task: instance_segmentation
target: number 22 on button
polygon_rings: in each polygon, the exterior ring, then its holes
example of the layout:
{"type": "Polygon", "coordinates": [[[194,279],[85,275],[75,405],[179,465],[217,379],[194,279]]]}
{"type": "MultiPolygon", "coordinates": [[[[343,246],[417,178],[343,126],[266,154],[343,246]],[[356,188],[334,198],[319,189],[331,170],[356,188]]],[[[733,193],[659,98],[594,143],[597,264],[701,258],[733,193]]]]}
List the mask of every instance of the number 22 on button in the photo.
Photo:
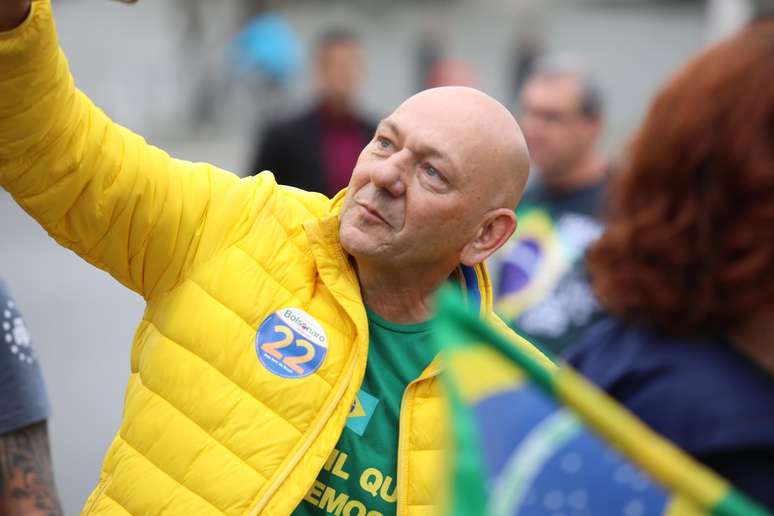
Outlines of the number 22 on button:
{"type": "Polygon", "coordinates": [[[278,325],[274,327],[275,332],[282,334],[283,338],[281,340],[273,342],[267,342],[261,345],[262,350],[275,358],[280,360],[298,374],[302,374],[306,371],[300,366],[310,361],[315,357],[316,351],[313,345],[309,342],[303,339],[294,339],[293,332],[289,327],[282,325],[278,325]],[[286,356],[281,350],[287,347],[294,343],[305,350],[305,354],[298,356],[286,356]]]}

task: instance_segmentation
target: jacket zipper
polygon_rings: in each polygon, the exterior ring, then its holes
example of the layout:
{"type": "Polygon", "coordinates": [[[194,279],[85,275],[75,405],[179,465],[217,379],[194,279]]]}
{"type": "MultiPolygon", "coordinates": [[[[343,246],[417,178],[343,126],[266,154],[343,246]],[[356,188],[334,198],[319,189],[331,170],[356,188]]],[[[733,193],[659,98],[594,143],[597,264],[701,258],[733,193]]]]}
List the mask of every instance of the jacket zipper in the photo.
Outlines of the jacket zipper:
{"type": "Polygon", "coordinates": [[[320,418],[308,434],[306,440],[301,448],[299,448],[288,463],[281,471],[264,495],[248,513],[251,516],[257,516],[266,506],[272,497],[287,478],[306,452],[316,440],[325,425],[330,418],[339,403],[351,381],[359,353],[356,348],[353,354],[353,357],[348,366],[346,374],[346,380],[341,382],[337,392],[333,400],[323,411],[323,417],[320,418]]]}
{"type": "Polygon", "coordinates": [[[408,435],[407,429],[408,419],[404,414],[406,399],[408,394],[417,384],[431,379],[437,376],[441,373],[441,369],[439,368],[428,375],[416,379],[409,383],[404,391],[401,403],[401,407],[399,417],[399,440],[398,444],[397,481],[397,493],[396,516],[401,516],[405,510],[406,498],[405,490],[403,487],[403,477],[407,474],[404,467],[408,435]]]}

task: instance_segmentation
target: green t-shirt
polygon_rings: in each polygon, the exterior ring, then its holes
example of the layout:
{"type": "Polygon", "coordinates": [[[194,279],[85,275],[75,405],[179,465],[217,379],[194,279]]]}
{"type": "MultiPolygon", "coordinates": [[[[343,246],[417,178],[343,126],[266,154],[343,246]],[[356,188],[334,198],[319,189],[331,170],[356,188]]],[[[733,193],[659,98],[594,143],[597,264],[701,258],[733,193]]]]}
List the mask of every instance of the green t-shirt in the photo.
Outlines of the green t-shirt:
{"type": "Polygon", "coordinates": [[[367,309],[369,324],[369,346],[368,361],[364,379],[339,442],[304,499],[292,514],[298,516],[328,514],[351,516],[365,516],[394,515],[396,510],[396,478],[400,407],[404,391],[408,384],[419,376],[435,357],[435,349],[430,339],[429,324],[399,325],[387,321],[367,309]]]}

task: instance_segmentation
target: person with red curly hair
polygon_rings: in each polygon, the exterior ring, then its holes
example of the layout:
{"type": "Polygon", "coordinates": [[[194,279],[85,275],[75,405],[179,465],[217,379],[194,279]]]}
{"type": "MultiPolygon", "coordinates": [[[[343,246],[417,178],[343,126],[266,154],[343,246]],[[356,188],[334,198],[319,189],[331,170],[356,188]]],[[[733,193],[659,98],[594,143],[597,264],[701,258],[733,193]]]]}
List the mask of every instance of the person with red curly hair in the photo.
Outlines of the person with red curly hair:
{"type": "Polygon", "coordinates": [[[655,100],[612,187],[607,229],[589,251],[588,265],[596,293],[610,316],[594,327],[568,357],[569,362],[642,418],[646,423],[768,507],[774,508],[774,255],[774,21],[761,21],[696,58],[667,83],[655,100]]]}

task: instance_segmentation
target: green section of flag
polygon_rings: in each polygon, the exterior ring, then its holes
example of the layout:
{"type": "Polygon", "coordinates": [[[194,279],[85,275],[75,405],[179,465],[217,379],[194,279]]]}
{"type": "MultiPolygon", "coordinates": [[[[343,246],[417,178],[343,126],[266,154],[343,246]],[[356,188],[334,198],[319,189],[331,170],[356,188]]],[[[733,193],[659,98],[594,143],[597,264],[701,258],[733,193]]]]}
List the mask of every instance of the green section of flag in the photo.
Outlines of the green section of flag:
{"type": "Polygon", "coordinates": [[[452,516],[466,516],[476,514],[481,514],[487,503],[487,493],[482,479],[486,478],[478,434],[473,420],[468,413],[453,382],[449,381],[446,385],[451,403],[452,416],[453,439],[455,452],[452,457],[451,486],[448,513],[452,516]]]}
{"type": "Polygon", "coordinates": [[[440,315],[434,321],[434,334],[440,349],[447,349],[452,353],[456,348],[474,346],[483,341],[492,346],[507,359],[512,361],[527,372],[532,381],[536,382],[541,388],[553,395],[555,387],[554,378],[551,372],[504,336],[502,332],[489,325],[482,322],[478,316],[469,310],[462,300],[457,287],[447,284],[441,291],[438,300],[440,315]]]}
{"type": "Polygon", "coordinates": [[[719,516],[740,516],[744,515],[755,516],[770,516],[770,512],[760,506],[735,489],[731,489],[727,495],[712,509],[712,514],[719,516]]]}

